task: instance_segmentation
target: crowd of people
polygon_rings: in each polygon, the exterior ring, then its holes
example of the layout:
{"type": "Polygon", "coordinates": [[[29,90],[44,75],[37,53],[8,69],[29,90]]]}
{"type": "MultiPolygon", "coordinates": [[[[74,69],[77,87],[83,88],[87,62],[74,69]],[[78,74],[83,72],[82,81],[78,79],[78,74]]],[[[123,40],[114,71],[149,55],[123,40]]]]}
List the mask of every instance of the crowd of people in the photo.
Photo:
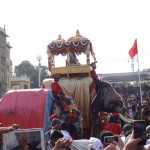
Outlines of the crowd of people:
{"type": "MultiPolygon", "coordinates": [[[[52,122],[52,123],[49,129],[48,136],[49,137],[46,143],[46,150],[59,150],[63,149],[70,150],[68,149],[89,150],[150,150],[150,91],[144,91],[142,95],[142,104],[141,102],[141,98],[137,91],[131,92],[132,90],[128,93],[129,92],[125,93],[123,89],[116,89],[121,95],[123,99],[123,101],[126,107],[126,113],[125,111],[126,118],[128,118],[132,120],[143,120],[145,121],[145,125],[146,131],[143,131],[145,135],[145,138],[141,137],[135,137],[136,132],[134,126],[134,122],[130,123],[122,121],[119,116],[119,113],[109,113],[101,111],[99,114],[99,128],[101,132],[99,136],[100,137],[91,137],[88,139],[80,138],[82,139],[77,139],[73,136],[72,131],[73,133],[72,128],[70,131],[69,123],[64,121],[57,118],[50,118],[52,122]]],[[[2,150],[2,137],[3,133],[6,133],[18,128],[19,127],[15,124],[11,125],[13,126],[5,127],[0,127],[0,146],[1,144],[0,150],[2,150]]],[[[25,150],[27,148],[25,148],[21,150],[25,150]]]]}
{"type": "Polygon", "coordinates": [[[89,139],[85,139],[88,141],[86,147],[85,144],[84,145],[85,141],[83,143],[83,139],[76,140],[72,138],[67,127],[67,122],[62,122],[56,118],[51,122],[55,122],[54,126],[51,127],[50,135],[50,139],[47,144],[47,149],[50,150],[55,150],[64,148],[71,149],[73,144],[76,149],[84,150],[86,148],[85,147],[90,150],[149,150],[150,148],[150,125],[145,125],[146,129],[146,142],[143,146],[143,144],[137,144],[139,143],[144,139],[140,138],[135,138],[134,124],[130,123],[125,123],[122,127],[120,120],[120,119],[117,113],[112,114],[104,113],[99,114],[102,115],[107,116],[108,123],[104,125],[100,124],[102,125],[102,131],[99,137],[100,138],[90,137],[89,139]],[[78,143],[74,144],[74,141],[78,141],[78,143]],[[113,138],[112,140],[110,139],[113,138]]]}
{"type": "MultiPolygon", "coordinates": [[[[111,128],[107,129],[107,125],[106,127],[101,133],[99,137],[100,138],[91,137],[88,139],[84,139],[74,140],[71,136],[68,130],[68,123],[60,120],[56,118],[55,117],[52,121],[52,125],[50,128],[49,136],[49,140],[47,141],[46,148],[48,150],[59,150],[64,149],[68,150],[71,149],[76,150],[74,149],[83,150],[132,150],[149,150],[150,148],[150,126],[149,124],[146,128],[146,135],[147,141],[145,145],[141,145],[137,143],[139,143],[144,139],[140,138],[135,138],[135,133],[133,124],[126,123],[121,129],[121,133],[119,130],[118,134],[116,134],[117,130],[115,130],[116,128],[112,125],[116,123],[109,123],[115,128],[111,128]],[[113,138],[113,139],[110,138],[114,137],[113,138]]],[[[14,130],[18,128],[19,127],[15,124],[11,125],[13,126],[5,127],[1,127],[0,130],[1,137],[3,133],[6,133],[14,130]]],[[[30,150],[30,149],[26,147],[21,150],[30,150]]],[[[2,140],[1,143],[1,147],[2,145],[2,140]]],[[[2,146],[1,150],[3,149],[2,146]]]]}
{"type": "Polygon", "coordinates": [[[150,107],[150,90],[146,85],[145,89],[143,86],[141,93],[141,95],[138,93],[140,93],[139,91],[139,87],[122,88],[117,88],[118,91],[121,95],[123,99],[123,101],[128,111],[129,115],[130,118],[136,120],[145,120],[147,125],[150,124],[149,118],[150,116],[150,111],[149,113],[150,107]]]}
{"type": "Polygon", "coordinates": [[[63,132],[64,128],[60,128],[62,127],[60,126],[64,124],[60,121],[58,121],[60,125],[57,125],[60,127],[56,129],[57,124],[56,126],[55,124],[55,129],[52,128],[50,134],[50,139],[48,143],[48,150],[54,150],[66,148],[67,149],[71,149],[73,144],[74,149],[85,149],[85,147],[90,150],[150,150],[150,95],[150,91],[144,91],[142,94],[142,104],[141,102],[141,98],[137,91],[132,92],[132,90],[131,89],[129,93],[122,93],[124,92],[117,89],[120,93],[123,99],[123,101],[126,107],[126,113],[125,111],[126,118],[128,118],[133,121],[132,123],[125,122],[120,119],[119,114],[120,113],[111,113],[103,112],[103,111],[99,113],[99,127],[101,132],[99,136],[100,137],[94,138],[96,137],[91,137],[87,139],[87,143],[85,146],[85,141],[84,142],[82,141],[86,139],[79,139],[77,140],[73,138],[68,138],[68,135],[71,136],[68,129],[67,128],[67,122],[65,123],[66,125],[65,132],[66,134],[67,132],[67,138],[65,133],[63,132]],[[134,123],[137,120],[144,120],[145,122],[145,129],[146,129],[143,134],[146,134],[145,139],[142,138],[144,137],[138,137],[138,139],[135,135],[137,134],[134,127],[134,123]],[[55,142],[53,142],[53,134],[56,133],[61,136],[55,138],[55,142]],[[111,139],[113,136],[113,140],[109,141],[109,137],[111,139]],[[74,144],[76,140],[77,142],[78,143],[74,144]],[[53,146],[50,144],[52,142],[53,146]],[[50,149],[49,143],[51,147],[50,149]]]}

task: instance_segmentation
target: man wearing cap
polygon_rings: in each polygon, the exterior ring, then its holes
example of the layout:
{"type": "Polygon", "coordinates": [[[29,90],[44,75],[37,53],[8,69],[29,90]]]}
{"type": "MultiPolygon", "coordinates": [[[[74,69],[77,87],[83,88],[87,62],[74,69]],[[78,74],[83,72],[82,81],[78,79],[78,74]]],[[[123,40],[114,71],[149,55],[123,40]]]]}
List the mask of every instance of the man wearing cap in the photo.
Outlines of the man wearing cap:
{"type": "Polygon", "coordinates": [[[90,150],[103,150],[103,145],[101,141],[97,138],[92,137],[89,139],[92,143],[92,145],[90,150]]]}
{"type": "Polygon", "coordinates": [[[54,80],[51,84],[51,88],[53,92],[54,96],[58,94],[65,96],[64,95],[63,90],[62,89],[58,82],[60,78],[60,74],[58,73],[57,73],[53,75],[54,79],[54,80]]]}

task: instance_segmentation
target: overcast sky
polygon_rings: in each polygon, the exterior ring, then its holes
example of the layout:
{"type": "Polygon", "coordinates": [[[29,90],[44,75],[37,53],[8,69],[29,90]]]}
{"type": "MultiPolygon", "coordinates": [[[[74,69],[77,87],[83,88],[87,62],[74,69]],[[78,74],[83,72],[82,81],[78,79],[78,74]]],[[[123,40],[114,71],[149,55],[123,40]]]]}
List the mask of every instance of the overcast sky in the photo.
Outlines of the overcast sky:
{"type": "MultiPolygon", "coordinates": [[[[76,30],[79,29],[81,35],[87,37],[92,42],[94,53],[95,51],[98,63],[97,73],[131,72],[131,61],[128,62],[129,57],[128,52],[132,46],[136,37],[137,41],[139,54],[140,71],[145,68],[150,68],[150,20],[149,22],[150,14],[150,0],[0,0],[0,27],[6,26],[6,31],[9,36],[8,40],[13,48],[11,50],[11,58],[14,66],[19,65],[24,60],[28,60],[34,65],[38,65],[36,58],[40,54],[42,57],[41,64],[47,66],[47,57],[46,52],[48,43],[57,38],[60,33],[65,40],[76,35],[76,30]]],[[[137,70],[137,62],[135,59],[135,70],[137,70]]]]}

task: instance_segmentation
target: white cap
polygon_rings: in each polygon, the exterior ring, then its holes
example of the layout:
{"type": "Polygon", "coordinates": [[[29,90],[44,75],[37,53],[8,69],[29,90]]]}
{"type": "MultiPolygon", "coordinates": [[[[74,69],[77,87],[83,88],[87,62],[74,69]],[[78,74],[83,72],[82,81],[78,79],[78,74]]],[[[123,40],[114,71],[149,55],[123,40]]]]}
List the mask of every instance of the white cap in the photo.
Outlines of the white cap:
{"type": "Polygon", "coordinates": [[[92,148],[95,150],[103,150],[103,145],[99,139],[97,138],[92,137],[89,139],[92,143],[92,148]]]}

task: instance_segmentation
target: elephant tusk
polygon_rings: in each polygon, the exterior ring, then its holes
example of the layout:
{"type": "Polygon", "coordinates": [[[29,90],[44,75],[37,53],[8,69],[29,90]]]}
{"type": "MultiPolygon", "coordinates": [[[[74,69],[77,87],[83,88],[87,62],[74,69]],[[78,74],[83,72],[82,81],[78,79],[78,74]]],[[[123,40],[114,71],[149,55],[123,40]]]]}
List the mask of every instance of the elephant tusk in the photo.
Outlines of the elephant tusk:
{"type": "Polygon", "coordinates": [[[124,122],[129,123],[134,123],[134,120],[132,119],[128,119],[124,117],[120,112],[119,114],[120,120],[121,118],[124,122]]]}

